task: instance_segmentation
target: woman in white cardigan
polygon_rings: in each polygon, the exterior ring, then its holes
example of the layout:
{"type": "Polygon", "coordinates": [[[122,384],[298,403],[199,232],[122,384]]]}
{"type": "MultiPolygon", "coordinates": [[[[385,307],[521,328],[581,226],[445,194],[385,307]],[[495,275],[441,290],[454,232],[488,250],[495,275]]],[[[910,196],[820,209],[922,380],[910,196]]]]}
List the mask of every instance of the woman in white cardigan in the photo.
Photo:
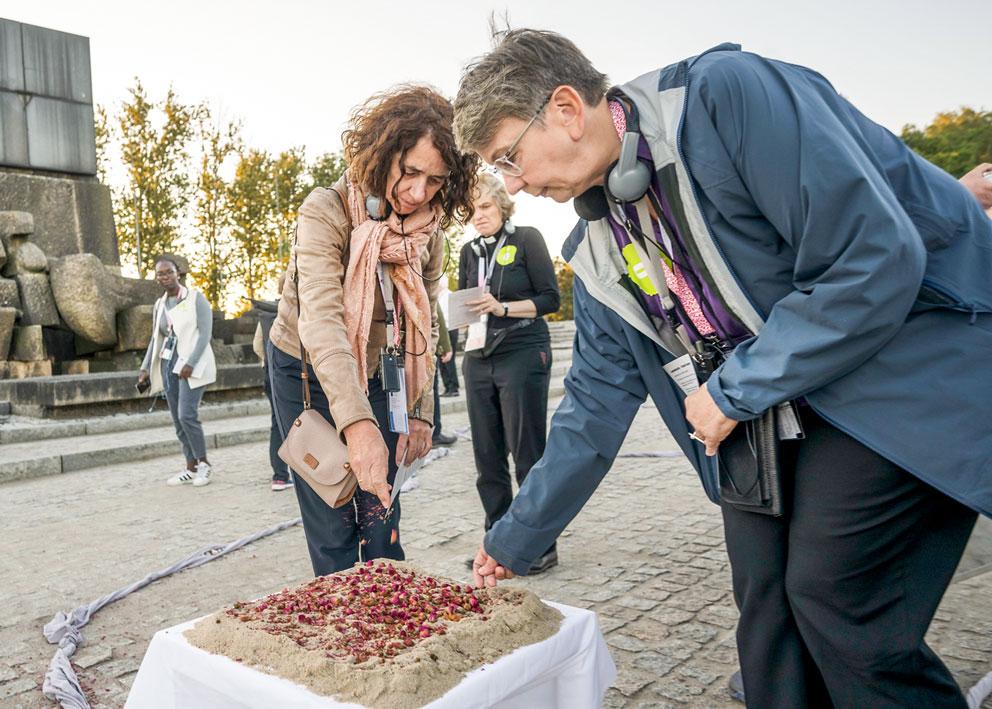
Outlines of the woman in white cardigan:
{"type": "Polygon", "coordinates": [[[176,486],[190,483],[195,486],[204,486],[210,483],[211,467],[207,459],[206,446],[202,425],[198,417],[198,409],[206,386],[216,380],[216,363],[210,344],[212,329],[212,315],[210,305],[203,294],[180,283],[178,264],[169,259],[160,257],[155,266],[156,279],[165,291],[155,304],[153,312],[153,333],[138,378],[139,390],[147,388],[152,396],[164,390],[175,427],[186,461],[185,468],[167,480],[167,485],[176,486]]]}

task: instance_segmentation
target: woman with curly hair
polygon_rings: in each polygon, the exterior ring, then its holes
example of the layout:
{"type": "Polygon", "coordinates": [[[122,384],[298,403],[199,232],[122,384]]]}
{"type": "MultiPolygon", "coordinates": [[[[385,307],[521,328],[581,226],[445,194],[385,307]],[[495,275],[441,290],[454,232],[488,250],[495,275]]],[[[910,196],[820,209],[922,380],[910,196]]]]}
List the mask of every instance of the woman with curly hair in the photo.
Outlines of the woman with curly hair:
{"type": "Polygon", "coordinates": [[[350,567],[360,559],[405,558],[399,537],[400,499],[384,515],[398,466],[426,456],[432,445],[434,354],[437,340],[436,299],[444,264],[444,229],[455,221],[470,219],[477,158],[459,153],[451,130],[452,105],[434,90],[421,86],[403,86],[373,97],[355,111],[342,138],[348,171],[334,186],[316,188],[300,207],[295,248],[277,318],[271,330],[269,357],[273,396],[282,433],[304,409],[300,344],[306,350],[309,391],[313,407],[331,422],[348,445],[349,461],[360,485],[351,504],[332,509],[298,476],[296,488],[314,573],[322,575],[350,567]],[[403,365],[398,378],[405,390],[406,412],[391,414],[382,371],[384,353],[403,365]]]}

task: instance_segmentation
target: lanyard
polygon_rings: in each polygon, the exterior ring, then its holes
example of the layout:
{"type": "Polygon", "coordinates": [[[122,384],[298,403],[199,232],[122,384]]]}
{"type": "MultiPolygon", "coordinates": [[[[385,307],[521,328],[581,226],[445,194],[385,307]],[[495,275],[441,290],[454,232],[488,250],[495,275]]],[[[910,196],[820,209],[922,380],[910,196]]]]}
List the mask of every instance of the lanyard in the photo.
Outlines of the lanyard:
{"type": "MultiPolygon", "coordinates": [[[[166,300],[163,299],[162,305],[170,332],[174,332],[174,323],[172,317],[166,304],[166,300]]],[[[180,285],[178,296],[175,307],[177,307],[184,301],[188,294],[188,289],[184,286],[180,285]]]]}
{"type": "Polygon", "coordinates": [[[508,238],[505,232],[497,242],[491,259],[484,258],[485,248],[484,244],[479,243],[483,248],[480,254],[477,283],[479,287],[484,287],[487,294],[489,291],[491,282],[497,259],[499,253],[508,238]]]}
{"type": "Polygon", "coordinates": [[[383,297],[386,311],[386,335],[387,351],[395,348],[394,329],[395,325],[393,292],[394,288],[392,282],[386,273],[383,263],[381,261],[377,263],[377,272],[380,289],[383,297]]]}

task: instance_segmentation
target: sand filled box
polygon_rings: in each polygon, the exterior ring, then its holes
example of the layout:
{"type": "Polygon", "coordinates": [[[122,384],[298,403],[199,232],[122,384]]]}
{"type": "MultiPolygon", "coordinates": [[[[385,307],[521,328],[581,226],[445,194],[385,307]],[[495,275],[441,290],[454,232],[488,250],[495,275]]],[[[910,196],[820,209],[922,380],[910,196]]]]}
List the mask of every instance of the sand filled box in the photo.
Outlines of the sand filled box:
{"type": "Polygon", "coordinates": [[[466,673],[520,647],[545,640],[557,632],[563,616],[526,590],[506,588],[475,590],[469,586],[423,574],[407,563],[379,561],[366,563],[254,601],[244,601],[201,620],[184,634],[190,644],[299,684],[316,693],[368,706],[400,709],[425,705],[458,684],[466,673]]]}

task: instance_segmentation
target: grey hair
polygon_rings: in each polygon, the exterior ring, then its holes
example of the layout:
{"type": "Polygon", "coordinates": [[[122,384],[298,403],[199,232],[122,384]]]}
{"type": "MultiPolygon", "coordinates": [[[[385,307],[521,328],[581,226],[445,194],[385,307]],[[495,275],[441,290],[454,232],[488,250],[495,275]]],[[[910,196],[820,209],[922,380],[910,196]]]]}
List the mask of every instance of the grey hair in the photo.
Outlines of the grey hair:
{"type": "Polygon", "coordinates": [[[506,188],[502,179],[489,172],[483,172],[479,174],[476,191],[476,199],[486,196],[490,197],[496,202],[501,214],[501,218],[505,222],[510,219],[515,210],[515,205],[506,188]]]}
{"type": "Polygon", "coordinates": [[[472,61],[463,71],[457,96],[454,102],[454,133],[457,146],[464,152],[477,152],[491,142],[501,122],[509,117],[530,120],[557,87],[564,85],[572,86],[589,106],[596,106],[603,99],[609,86],[607,76],[598,71],[576,45],[562,35],[549,31],[525,29],[507,31],[492,52],[472,61]]]}

